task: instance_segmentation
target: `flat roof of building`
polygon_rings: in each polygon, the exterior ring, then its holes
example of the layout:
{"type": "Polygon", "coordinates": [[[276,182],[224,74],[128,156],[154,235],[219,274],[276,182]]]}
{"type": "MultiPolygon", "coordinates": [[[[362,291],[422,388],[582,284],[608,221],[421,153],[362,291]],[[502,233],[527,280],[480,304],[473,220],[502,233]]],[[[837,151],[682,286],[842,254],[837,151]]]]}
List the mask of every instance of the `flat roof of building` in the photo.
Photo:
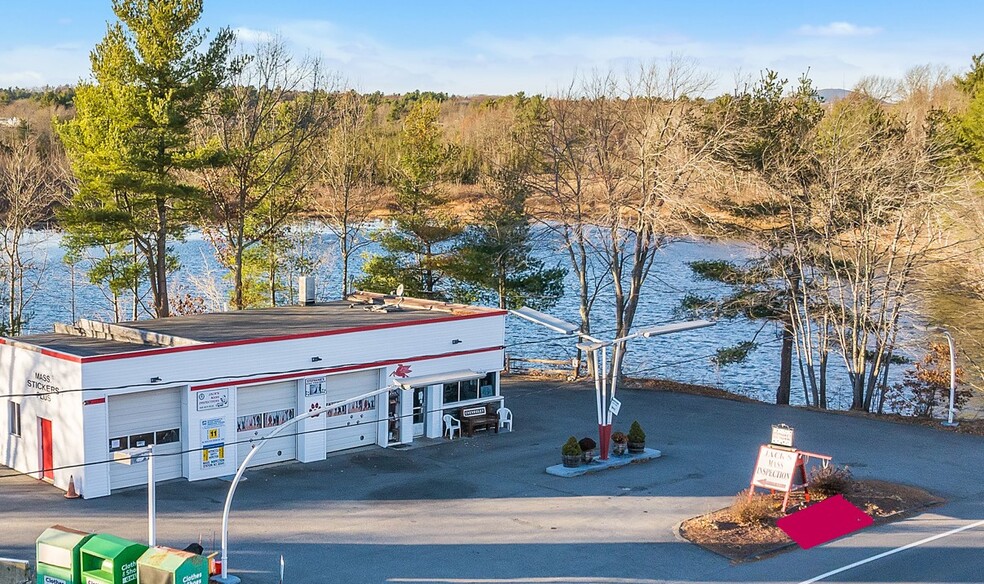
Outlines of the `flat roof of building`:
{"type": "MultiPolygon", "coordinates": [[[[345,300],[302,306],[298,305],[122,322],[116,326],[135,331],[177,339],[183,345],[235,343],[245,341],[260,342],[372,329],[499,314],[505,313],[497,309],[357,292],[345,300]]],[[[80,357],[89,357],[147,351],[173,346],[166,344],[132,342],[115,338],[108,338],[55,332],[1,339],[8,344],[42,348],[80,357]]]]}

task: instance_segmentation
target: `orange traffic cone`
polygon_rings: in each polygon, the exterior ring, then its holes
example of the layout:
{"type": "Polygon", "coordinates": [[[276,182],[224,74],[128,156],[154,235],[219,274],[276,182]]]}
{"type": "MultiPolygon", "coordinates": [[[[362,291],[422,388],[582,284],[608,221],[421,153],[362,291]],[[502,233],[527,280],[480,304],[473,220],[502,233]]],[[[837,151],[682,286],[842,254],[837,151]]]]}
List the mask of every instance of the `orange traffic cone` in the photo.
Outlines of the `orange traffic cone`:
{"type": "Polygon", "coordinates": [[[74,475],[70,475],[70,480],[68,489],[64,496],[65,498],[70,499],[76,499],[81,497],[76,490],[74,482],[74,475]]]}

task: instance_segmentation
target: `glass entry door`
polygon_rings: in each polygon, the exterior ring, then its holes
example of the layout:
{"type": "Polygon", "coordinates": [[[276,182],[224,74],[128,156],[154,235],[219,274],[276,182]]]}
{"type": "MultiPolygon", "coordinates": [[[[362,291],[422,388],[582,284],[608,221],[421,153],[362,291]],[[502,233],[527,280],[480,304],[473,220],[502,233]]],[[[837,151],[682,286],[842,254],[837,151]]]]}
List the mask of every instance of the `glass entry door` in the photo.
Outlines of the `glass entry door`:
{"type": "Polygon", "coordinates": [[[425,431],[426,403],[426,387],[413,388],[413,406],[412,410],[413,430],[414,437],[423,436],[425,431]]]}

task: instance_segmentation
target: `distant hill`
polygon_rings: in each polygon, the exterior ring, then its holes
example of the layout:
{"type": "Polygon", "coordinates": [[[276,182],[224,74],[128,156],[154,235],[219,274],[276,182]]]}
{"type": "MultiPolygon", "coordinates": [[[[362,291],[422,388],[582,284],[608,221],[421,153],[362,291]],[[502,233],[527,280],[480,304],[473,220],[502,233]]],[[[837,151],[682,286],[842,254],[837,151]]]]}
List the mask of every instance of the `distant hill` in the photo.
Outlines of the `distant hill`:
{"type": "Polygon", "coordinates": [[[850,90],[835,88],[824,88],[826,89],[821,89],[817,92],[819,96],[824,103],[833,103],[847,97],[852,93],[850,90]]]}

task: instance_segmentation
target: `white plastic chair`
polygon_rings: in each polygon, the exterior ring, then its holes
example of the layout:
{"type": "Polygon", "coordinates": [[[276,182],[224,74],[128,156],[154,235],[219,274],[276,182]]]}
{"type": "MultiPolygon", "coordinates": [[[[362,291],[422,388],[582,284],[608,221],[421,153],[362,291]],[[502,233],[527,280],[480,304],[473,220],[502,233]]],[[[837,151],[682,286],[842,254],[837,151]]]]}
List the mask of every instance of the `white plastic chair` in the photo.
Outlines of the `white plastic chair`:
{"type": "Polygon", "coordinates": [[[509,431],[511,432],[513,423],[513,416],[511,410],[505,407],[500,407],[497,411],[499,418],[499,427],[502,428],[508,426],[509,431]]]}
{"type": "Polygon", "coordinates": [[[455,431],[457,431],[460,439],[461,435],[461,421],[449,414],[443,414],[443,421],[445,429],[444,435],[448,435],[449,439],[453,440],[455,431]]]}

